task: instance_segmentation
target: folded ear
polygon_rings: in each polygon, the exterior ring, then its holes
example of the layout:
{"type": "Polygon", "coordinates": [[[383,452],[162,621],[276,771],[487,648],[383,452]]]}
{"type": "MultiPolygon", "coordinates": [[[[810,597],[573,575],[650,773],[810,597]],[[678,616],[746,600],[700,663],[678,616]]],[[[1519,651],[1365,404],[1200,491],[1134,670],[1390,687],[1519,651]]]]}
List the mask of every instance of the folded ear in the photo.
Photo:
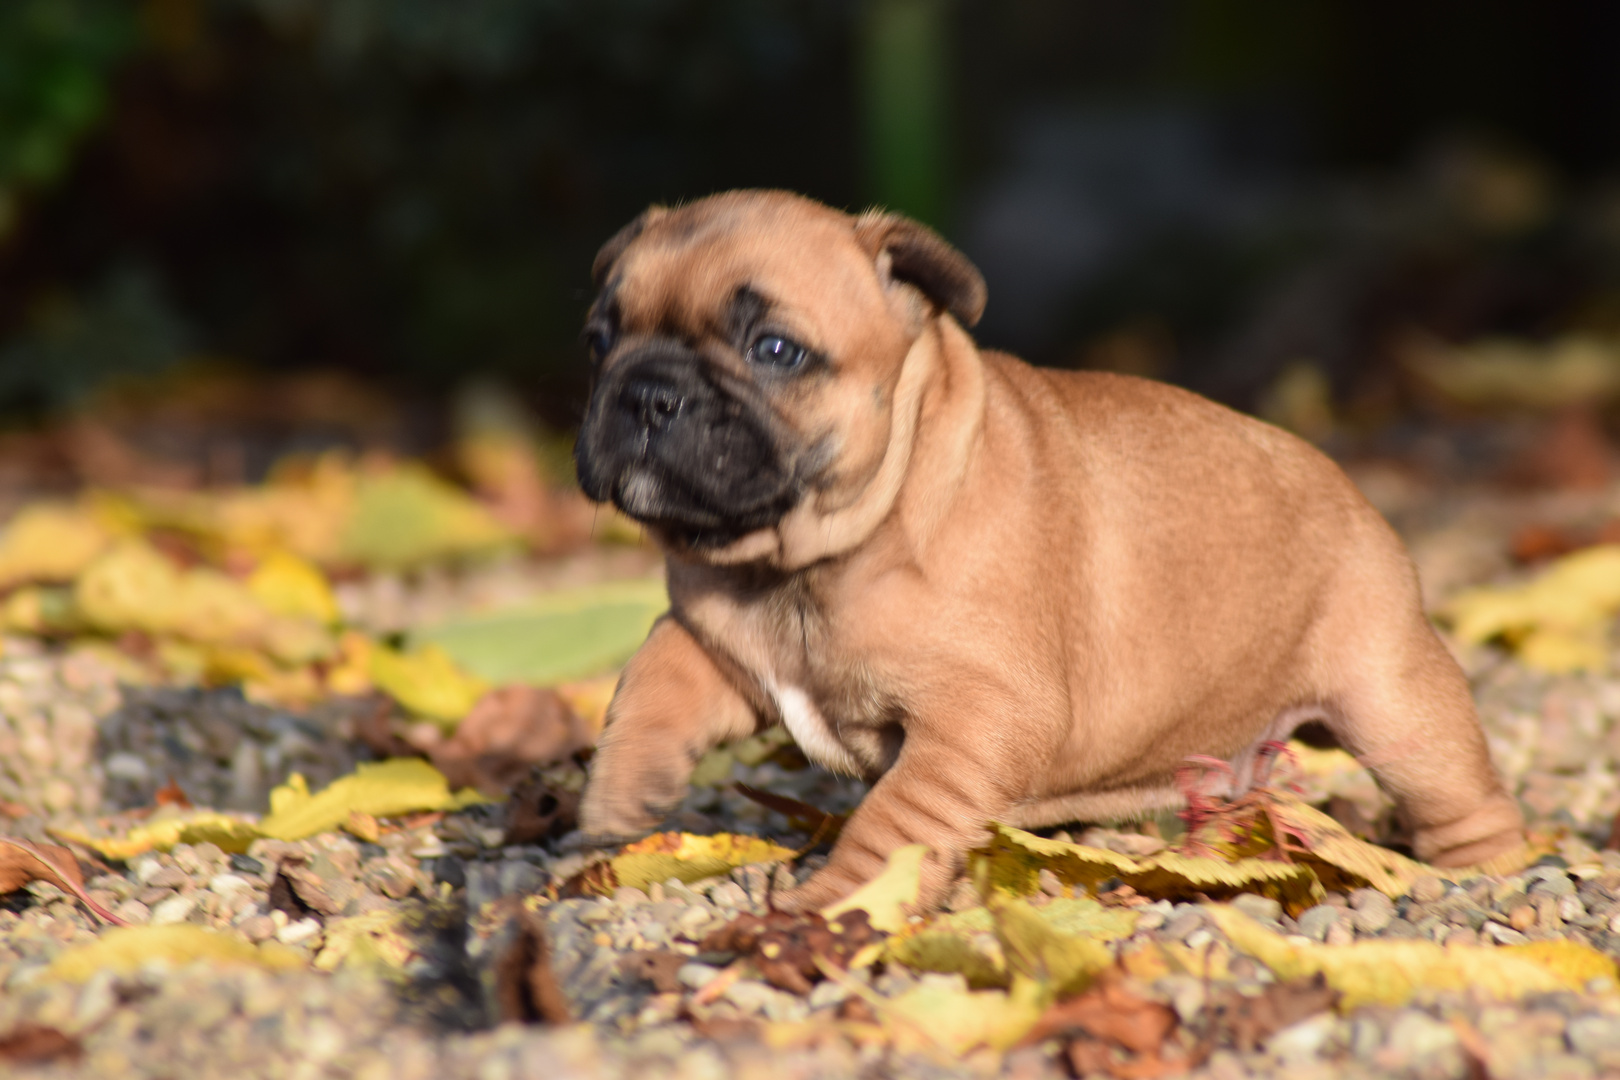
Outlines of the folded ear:
{"type": "Polygon", "coordinates": [[[647,226],[669,212],[666,207],[653,205],[625,226],[602,246],[593,260],[591,271],[594,285],[600,289],[614,264],[626,249],[644,230],[647,226]]]}
{"type": "Polygon", "coordinates": [[[962,325],[972,327],[980,319],[987,301],[987,290],[981,273],[968,259],[928,227],[901,215],[879,211],[870,211],[858,217],[854,226],[857,240],[872,256],[885,283],[890,279],[903,281],[916,287],[938,307],[950,312],[962,325]]]}

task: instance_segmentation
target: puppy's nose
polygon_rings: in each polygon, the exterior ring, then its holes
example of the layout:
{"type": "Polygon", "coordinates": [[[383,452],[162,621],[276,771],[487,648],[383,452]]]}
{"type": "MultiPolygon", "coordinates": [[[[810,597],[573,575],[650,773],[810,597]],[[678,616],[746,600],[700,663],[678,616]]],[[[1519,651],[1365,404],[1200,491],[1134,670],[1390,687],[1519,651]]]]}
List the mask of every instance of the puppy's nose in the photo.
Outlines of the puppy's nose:
{"type": "Polygon", "coordinates": [[[627,381],[620,394],[620,403],[637,418],[643,427],[652,430],[660,429],[677,416],[685,402],[684,396],[674,384],[662,378],[644,375],[634,377],[627,381]]]}

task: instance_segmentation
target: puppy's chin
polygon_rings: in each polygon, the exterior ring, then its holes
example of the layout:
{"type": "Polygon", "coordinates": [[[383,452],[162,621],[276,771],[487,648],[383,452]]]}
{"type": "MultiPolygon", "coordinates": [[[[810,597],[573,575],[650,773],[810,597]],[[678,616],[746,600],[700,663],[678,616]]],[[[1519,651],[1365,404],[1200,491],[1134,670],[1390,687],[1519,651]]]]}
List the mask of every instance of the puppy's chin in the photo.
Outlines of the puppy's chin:
{"type": "Polygon", "coordinates": [[[745,510],[728,512],[694,496],[701,494],[677,476],[661,475],[659,470],[639,463],[624,470],[612,487],[611,500],[626,515],[646,526],[657,542],[667,550],[700,558],[728,550],[744,539],[772,529],[798,501],[797,496],[785,490],[779,498],[745,510]]]}

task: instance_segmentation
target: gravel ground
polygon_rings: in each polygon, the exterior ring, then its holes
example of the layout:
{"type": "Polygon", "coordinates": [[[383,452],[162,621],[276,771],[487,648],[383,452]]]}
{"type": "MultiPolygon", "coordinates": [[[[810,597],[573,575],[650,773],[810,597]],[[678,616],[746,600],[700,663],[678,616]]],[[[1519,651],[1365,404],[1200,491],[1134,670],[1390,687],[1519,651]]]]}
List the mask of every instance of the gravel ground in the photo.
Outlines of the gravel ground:
{"type": "MultiPolygon", "coordinates": [[[[260,840],[243,856],[203,843],[91,869],[90,896],[129,922],[232,928],[250,941],[273,941],[315,960],[334,920],[369,915],[391,918],[411,951],[402,973],[386,979],[357,969],[281,971],[207,963],[100,974],[77,986],[41,976],[61,950],[95,939],[99,924],[54,887],[37,883],[0,901],[0,1045],[43,1028],[70,1034],[75,1046],[44,1064],[14,1064],[16,1075],[387,1077],[602,1077],[1069,1076],[1058,1042],[952,1063],[829,1039],[812,1048],[770,1048],[744,1034],[740,1022],[854,1015],[848,988],[828,980],[803,997],[748,976],[730,982],[708,936],[744,913],[765,914],[769,891],[809,874],[819,856],[770,872],[752,866],[686,887],[675,881],[605,897],[547,897],[588,862],[555,844],[504,845],[504,806],[410,819],[371,844],[341,832],[295,843],[260,840]],[[500,959],[513,945],[515,903],[526,896],[546,927],[556,976],[575,1022],[564,1026],[494,1024],[501,1011],[500,959]],[[680,957],[652,981],[642,959],[660,950],[680,957]]],[[[146,805],[172,779],[200,805],[262,811],[268,788],[298,770],[317,787],[370,756],[355,736],[366,703],[333,703],[305,715],[251,704],[233,692],[122,686],[118,662],[88,649],[56,651],[9,639],[0,653],[0,800],[20,815],[0,831],[44,840],[46,829],[146,805]]],[[[1620,854],[1598,853],[1620,804],[1620,678],[1539,676],[1492,649],[1464,653],[1496,759],[1536,825],[1566,830],[1559,853],[1520,874],[1450,884],[1427,877],[1396,901],[1368,889],[1339,894],[1291,919],[1263,897],[1239,897],[1241,909],[1285,932],[1328,943],[1401,938],[1502,945],[1568,938],[1620,957],[1620,854]]],[[[1276,1031],[1261,1047],[1216,1046],[1194,1076],[1471,1077],[1567,1077],[1620,1076],[1620,998],[1611,980],[1598,979],[1583,993],[1547,994],[1507,1007],[1466,992],[1434,994],[1419,1005],[1322,1014],[1276,1031]]],[[[1427,572],[1451,584],[1501,569],[1477,542],[1483,520],[1499,539],[1505,513],[1472,505],[1401,519],[1427,572]]],[[[756,744],[705,763],[711,781],[737,780],[839,812],[858,802],[861,786],[795,765],[792,754],[756,744]]],[[[1189,1034],[1216,1030],[1223,994],[1261,995],[1274,979],[1264,967],[1238,956],[1218,983],[1168,974],[1138,984],[1140,994],[1172,1007],[1189,1034]]],[[[783,817],[724,787],[699,786],[669,823],[673,829],[757,833],[797,846],[807,839],[783,817]]],[[[1133,935],[1109,945],[1122,955],[1153,941],[1203,948],[1222,937],[1200,906],[1111,896],[1138,913],[1133,935]]],[[[1364,772],[1348,771],[1308,781],[1314,795],[1351,804],[1376,832],[1386,806],[1364,772]]],[[[954,976],[920,975],[894,964],[857,978],[881,998],[954,976]]],[[[1141,833],[1090,829],[1083,841],[1138,853],[1159,842],[1141,833]]],[[[556,790],[577,789],[583,776],[571,765],[546,774],[556,790]]],[[[454,589],[435,578],[435,605],[454,589]]]]}

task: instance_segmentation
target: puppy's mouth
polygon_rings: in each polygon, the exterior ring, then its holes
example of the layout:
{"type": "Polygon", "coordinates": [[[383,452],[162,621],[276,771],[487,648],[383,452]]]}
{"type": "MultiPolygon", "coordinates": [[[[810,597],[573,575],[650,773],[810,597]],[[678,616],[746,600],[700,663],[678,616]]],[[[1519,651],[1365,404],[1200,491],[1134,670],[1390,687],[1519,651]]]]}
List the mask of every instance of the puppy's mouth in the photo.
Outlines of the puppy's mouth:
{"type": "Polygon", "coordinates": [[[799,467],[806,455],[794,451],[794,439],[750,385],[677,346],[648,349],[619,363],[594,389],[574,455],[584,493],[598,501],[611,501],[631,517],[647,525],[668,545],[699,551],[724,547],[754,531],[775,525],[804,496],[799,467]]]}

